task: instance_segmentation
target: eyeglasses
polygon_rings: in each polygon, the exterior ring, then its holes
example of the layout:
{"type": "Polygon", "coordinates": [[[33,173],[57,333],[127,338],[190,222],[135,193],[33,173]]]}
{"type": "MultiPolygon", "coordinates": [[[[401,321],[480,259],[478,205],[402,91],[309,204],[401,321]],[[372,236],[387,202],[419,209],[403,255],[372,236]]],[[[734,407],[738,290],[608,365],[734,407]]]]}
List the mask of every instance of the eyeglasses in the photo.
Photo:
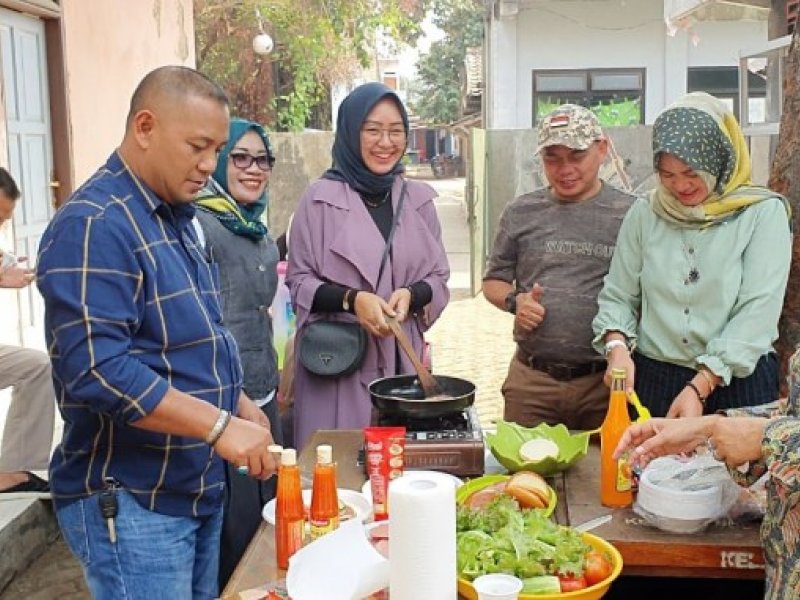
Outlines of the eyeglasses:
{"type": "Polygon", "coordinates": [[[374,143],[381,141],[383,138],[384,134],[388,134],[389,140],[394,143],[401,143],[405,141],[406,137],[406,131],[402,128],[396,128],[384,129],[377,127],[370,126],[362,129],[361,132],[367,141],[374,143]]]}
{"type": "Polygon", "coordinates": [[[254,162],[258,168],[263,171],[268,171],[271,169],[273,161],[269,155],[254,156],[246,153],[234,153],[230,154],[230,158],[236,168],[243,169],[249,169],[254,162]]]}

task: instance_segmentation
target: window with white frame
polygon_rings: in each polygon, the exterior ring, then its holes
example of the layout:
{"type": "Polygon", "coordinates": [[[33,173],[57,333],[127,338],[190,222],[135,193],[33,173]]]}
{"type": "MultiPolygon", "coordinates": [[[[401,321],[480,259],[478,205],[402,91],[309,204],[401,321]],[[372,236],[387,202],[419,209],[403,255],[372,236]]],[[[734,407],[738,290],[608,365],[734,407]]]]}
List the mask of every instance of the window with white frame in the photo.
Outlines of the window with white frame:
{"type": "MultiPolygon", "coordinates": [[[[739,100],[739,75],[738,68],[734,66],[720,66],[718,67],[689,67],[687,71],[687,92],[704,91],[724,101],[740,121],[741,119],[739,100]]],[[[763,123],[766,118],[766,91],[767,83],[765,75],[760,72],[748,72],[749,105],[748,110],[748,123],[763,123]]]]}

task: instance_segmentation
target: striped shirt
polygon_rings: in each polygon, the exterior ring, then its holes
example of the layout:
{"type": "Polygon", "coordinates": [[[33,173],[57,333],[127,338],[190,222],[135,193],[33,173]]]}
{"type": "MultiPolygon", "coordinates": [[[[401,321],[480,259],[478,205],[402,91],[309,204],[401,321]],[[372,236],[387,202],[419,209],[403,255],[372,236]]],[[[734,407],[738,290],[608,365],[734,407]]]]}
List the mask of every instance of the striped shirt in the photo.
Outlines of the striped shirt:
{"type": "Polygon", "coordinates": [[[51,357],[56,396],[64,424],[63,438],[50,463],[51,490],[57,508],[102,489],[104,477],[113,477],[146,508],[161,513],[180,516],[203,516],[219,510],[224,484],[222,459],[202,440],[147,431],[131,425],[154,410],[171,387],[225,409],[235,411],[241,387],[241,372],[236,344],[222,324],[217,266],[206,261],[190,223],[195,207],[188,205],[169,206],[132,174],[115,151],[99,171],[81,187],[57,213],[41,239],[36,279],[45,301],[46,338],[51,357]]]}

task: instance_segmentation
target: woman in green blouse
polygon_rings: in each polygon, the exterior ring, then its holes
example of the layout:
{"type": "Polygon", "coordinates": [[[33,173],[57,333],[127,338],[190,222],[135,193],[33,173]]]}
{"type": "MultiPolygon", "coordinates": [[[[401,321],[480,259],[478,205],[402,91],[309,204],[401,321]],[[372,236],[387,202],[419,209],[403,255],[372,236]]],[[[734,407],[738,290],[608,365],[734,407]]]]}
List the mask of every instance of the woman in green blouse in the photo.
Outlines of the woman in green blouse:
{"type": "Polygon", "coordinates": [[[720,101],[705,93],[691,93],[666,109],[657,117],[653,130],[654,166],[660,180],[655,190],[632,206],[622,223],[611,265],[598,300],[600,309],[593,322],[595,348],[606,353],[609,368],[626,368],[629,389],[634,389],[655,416],[697,416],[720,409],[763,404],[778,399],[778,363],[773,348],[790,264],[791,238],[788,203],[778,193],[750,184],[750,162],[742,132],[734,117],[720,101]]]}
{"type": "Polygon", "coordinates": [[[773,411],[768,407],[726,410],[727,417],[718,415],[681,419],[654,419],[629,427],[617,448],[617,455],[630,450],[635,463],[644,464],[659,456],[692,451],[703,445],[713,452],[714,457],[726,463],[733,478],[743,485],[751,485],[767,472],[767,507],[761,529],[766,571],[765,599],[771,600],[800,598],[800,351],[789,360],[789,401],[773,411]]]}

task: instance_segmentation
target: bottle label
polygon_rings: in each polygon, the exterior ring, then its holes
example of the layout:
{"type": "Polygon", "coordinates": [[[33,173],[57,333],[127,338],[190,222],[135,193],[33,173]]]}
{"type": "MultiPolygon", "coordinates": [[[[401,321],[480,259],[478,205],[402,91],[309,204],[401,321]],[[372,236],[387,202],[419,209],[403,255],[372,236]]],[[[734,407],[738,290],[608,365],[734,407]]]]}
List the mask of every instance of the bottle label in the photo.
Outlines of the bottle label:
{"type": "Polygon", "coordinates": [[[289,555],[300,549],[303,545],[304,530],[305,524],[304,518],[286,524],[287,539],[289,551],[289,555]]]}
{"type": "Polygon", "coordinates": [[[323,535],[331,532],[337,528],[339,524],[338,518],[332,518],[330,519],[314,519],[310,521],[310,535],[312,540],[319,538],[323,535]]]}
{"type": "Polygon", "coordinates": [[[619,492],[628,492],[632,490],[632,477],[631,468],[626,455],[617,460],[616,489],[619,492]]]}

